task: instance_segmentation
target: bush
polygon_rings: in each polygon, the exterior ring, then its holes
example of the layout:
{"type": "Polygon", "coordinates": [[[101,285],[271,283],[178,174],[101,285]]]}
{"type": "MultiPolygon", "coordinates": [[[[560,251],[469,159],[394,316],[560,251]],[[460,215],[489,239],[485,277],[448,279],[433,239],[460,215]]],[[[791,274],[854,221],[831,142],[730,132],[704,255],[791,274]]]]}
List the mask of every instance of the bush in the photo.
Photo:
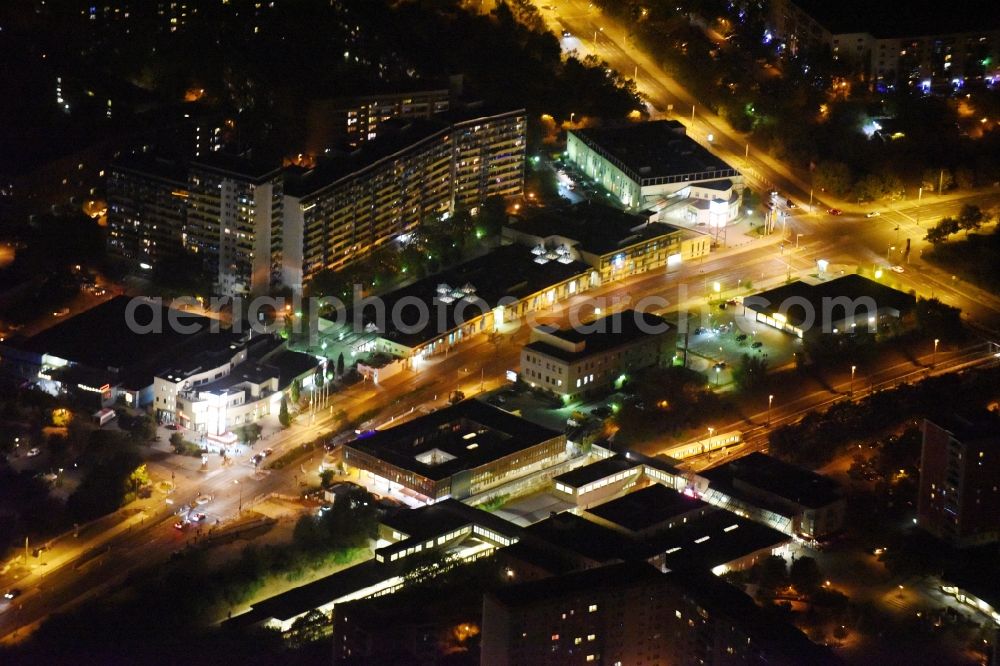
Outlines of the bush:
{"type": "Polygon", "coordinates": [[[176,454],[194,457],[201,456],[204,452],[202,448],[197,444],[185,439],[181,433],[175,432],[170,437],[170,443],[176,454]]]}

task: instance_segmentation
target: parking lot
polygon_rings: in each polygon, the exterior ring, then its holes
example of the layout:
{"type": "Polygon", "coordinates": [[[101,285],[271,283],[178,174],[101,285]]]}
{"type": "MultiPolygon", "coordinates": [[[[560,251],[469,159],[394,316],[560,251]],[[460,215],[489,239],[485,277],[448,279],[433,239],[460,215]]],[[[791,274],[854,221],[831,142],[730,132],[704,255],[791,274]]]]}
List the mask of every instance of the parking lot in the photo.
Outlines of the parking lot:
{"type": "MultiPolygon", "coordinates": [[[[706,374],[711,385],[724,386],[732,382],[734,369],[738,367],[744,354],[759,356],[767,361],[770,370],[795,362],[795,354],[801,351],[801,341],[792,336],[747,318],[741,304],[730,304],[723,310],[716,307],[704,316],[690,318],[688,326],[688,364],[691,369],[706,374]]],[[[679,339],[678,345],[683,346],[683,339],[679,339]]]]}

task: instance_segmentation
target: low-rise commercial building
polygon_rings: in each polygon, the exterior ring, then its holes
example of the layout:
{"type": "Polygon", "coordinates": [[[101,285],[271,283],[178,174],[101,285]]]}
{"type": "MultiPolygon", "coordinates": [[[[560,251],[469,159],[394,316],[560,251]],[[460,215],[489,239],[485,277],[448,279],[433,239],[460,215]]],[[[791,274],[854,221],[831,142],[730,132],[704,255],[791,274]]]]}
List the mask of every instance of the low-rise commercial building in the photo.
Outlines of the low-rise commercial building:
{"type": "Polygon", "coordinates": [[[567,134],[567,156],[584,174],[596,181],[630,209],[659,211],[673,208],[678,202],[707,200],[710,204],[702,215],[697,207],[694,211],[695,220],[718,227],[737,219],[743,188],[743,176],[735,169],[688,137],[684,125],[676,120],[637,123],[616,127],[605,127],[570,130],[567,134]]]}
{"type": "Polygon", "coordinates": [[[475,400],[467,400],[455,405],[353,441],[344,445],[343,462],[359,471],[372,487],[385,488],[387,492],[402,492],[420,501],[430,503],[449,498],[464,499],[564,460],[569,454],[565,435],[543,428],[507,412],[475,400]]]}
{"type": "Polygon", "coordinates": [[[700,472],[692,487],[702,499],[712,504],[759,521],[785,533],[811,539],[823,539],[843,529],[846,510],[846,501],[837,483],[827,477],[761,453],[755,452],[719,466],[700,472]]]}
{"type": "Polygon", "coordinates": [[[338,330],[347,336],[367,331],[372,334],[370,348],[398,357],[415,359],[414,367],[419,369],[419,358],[444,352],[476,335],[500,330],[504,324],[518,321],[528,313],[541,311],[588,289],[597,282],[595,274],[586,264],[570,259],[539,262],[526,246],[505,245],[475,259],[393,291],[357,303],[340,329],[330,329],[329,335],[339,336],[338,330]]]}
{"type": "Polygon", "coordinates": [[[703,256],[711,250],[711,238],[704,234],[652,221],[653,213],[633,214],[599,204],[585,203],[558,209],[548,209],[513,219],[503,230],[503,239],[532,247],[537,257],[546,258],[554,254],[552,261],[564,256],[587,263],[598,272],[601,284],[658,269],[672,270],[679,268],[683,261],[703,256]]]}
{"type": "Polygon", "coordinates": [[[873,333],[892,327],[913,310],[916,302],[915,297],[859,275],[848,275],[814,285],[799,280],[742,299],[746,315],[755,321],[774,327],[801,338],[826,334],[845,334],[857,331],[869,331],[873,333]]]}
{"type": "Polygon", "coordinates": [[[255,422],[264,416],[278,413],[282,395],[298,380],[301,389],[308,391],[313,387],[318,363],[314,356],[288,350],[286,341],[277,336],[266,335],[252,338],[236,338],[225,348],[205,351],[181,359],[156,373],[154,381],[154,412],[158,422],[175,423],[189,430],[208,436],[220,437],[243,425],[255,422]]]}
{"type": "Polygon", "coordinates": [[[1000,539],[1000,417],[994,412],[984,412],[970,416],[956,415],[944,422],[924,421],[918,502],[918,525],[935,536],[959,546],[966,546],[994,542],[1000,539]]]}
{"type": "Polygon", "coordinates": [[[654,314],[625,310],[573,328],[557,330],[545,327],[533,328],[530,342],[522,348],[520,377],[524,381],[562,396],[573,398],[584,392],[607,387],[621,380],[630,372],[661,364],[673,356],[673,333],[664,319],[654,314]]]}
{"type": "Polygon", "coordinates": [[[131,407],[145,407],[153,403],[153,376],[160,366],[182,355],[229,345],[229,339],[224,332],[213,330],[217,322],[202,316],[169,308],[158,299],[118,296],[69,318],[21,342],[0,343],[0,360],[8,371],[35,382],[49,392],[69,391],[89,398],[93,407],[109,406],[121,398],[131,407]]]}

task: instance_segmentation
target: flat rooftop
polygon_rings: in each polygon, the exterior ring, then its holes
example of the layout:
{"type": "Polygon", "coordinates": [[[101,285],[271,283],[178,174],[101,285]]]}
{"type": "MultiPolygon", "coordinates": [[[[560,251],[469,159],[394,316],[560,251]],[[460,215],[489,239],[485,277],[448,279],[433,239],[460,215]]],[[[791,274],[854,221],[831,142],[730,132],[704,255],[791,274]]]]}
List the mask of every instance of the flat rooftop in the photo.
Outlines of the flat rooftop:
{"type": "MultiPolygon", "coordinates": [[[[800,280],[743,298],[743,305],[757,312],[772,315],[782,310],[787,322],[795,326],[800,326],[807,320],[805,307],[800,303],[807,302],[811,305],[816,318],[814,323],[819,324],[823,313],[823,302],[833,305],[833,299],[845,297],[852,300],[867,297],[874,301],[878,309],[893,308],[904,314],[913,308],[916,301],[915,297],[859,275],[851,274],[812,286],[800,280]]],[[[836,307],[831,314],[835,317],[845,312],[843,307],[836,307]]]]}
{"type": "Polygon", "coordinates": [[[413,509],[399,511],[385,516],[380,522],[385,525],[417,540],[423,540],[442,535],[464,526],[472,524],[478,524],[508,536],[518,536],[524,531],[520,527],[489,512],[469,506],[457,500],[449,498],[445,500],[413,509]]]}
{"type": "Polygon", "coordinates": [[[633,532],[638,532],[667,523],[673,519],[709,507],[708,504],[699,499],[679,493],[660,484],[656,483],[595,507],[588,508],[586,512],[633,532]]]}
{"type": "MultiPolygon", "coordinates": [[[[381,336],[408,347],[415,347],[430,342],[466,322],[498,306],[502,299],[519,300],[575,277],[588,275],[592,268],[583,262],[571,261],[567,263],[556,261],[539,264],[529,248],[518,245],[506,245],[452,268],[378,297],[384,303],[385,323],[381,336]],[[414,306],[399,309],[400,326],[393,326],[389,315],[397,303],[404,299],[408,302],[416,299],[431,306],[429,320],[425,321],[423,327],[418,328],[419,314],[414,306]]],[[[371,307],[364,309],[362,321],[366,324],[378,323],[371,307]]]]}
{"type": "Polygon", "coordinates": [[[559,475],[553,478],[553,482],[558,482],[574,488],[580,488],[587,484],[613,475],[617,473],[639,467],[641,463],[629,460],[619,454],[572,470],[559,475]]]}
{"type": "Polygon", "coordinates": [[[445,479],[460,471],[476,468],[506,456],[561,436],[558,432],[542,427],[480,401],[470,399],[397,426],[351,442],[344,446],[375,457],[399,468],[408,470],[432,480],[445,479]]]}
{"type": "Polygon", "coordinates": [[[584,358],[630,344],[652,335],[661,335],[667,332],[669,325],[663,318],[652,313],[645,313],[632,310],[627,310],[611,314],[577,328],[556,329],[551,327],[542,327],[538,329],[543,335],[550,335],[574,346],[573,351],[547,342],[543,339],[530,342],[525,348],[568,362],[584,358]]]}
{"type": "Polygon", "coordinates": [[[524,115],[524,109],[500,110],[470,105],[436,115],[432,118],[397,118],[382,123],[375,139],[366,142],[353,152],[334,155],[324,158],[316,167],[309,169],[290,168],[286,170],[285,193],[302,199],[318,193],[344,179],[359,173],[383,160],[408,151],[427,141],[437,140],[447,135],[455,124],[479,118],[486,120],[506,116],[524,115]]]}
{"type": "Polygon", "coordinates": [[[781,498],[809,508],[821,508],[839,500],[842,496],[839,485],[831,479],[804,468],[783,461],[759,452],[754,453],[698,473],[709,481],[711,487],[725,490],[731,488],[739,491],[739,486],[748,486],[762,490],[781,498]]]}
{"type": "Polygon", "coordinates": [[[712,507],[703,514],[643,539],[635,547],[636,555],[642,557],[663,556],[665,566],[672,571],[702,570],[707,571],[762,550],[777,548],[791,540],[791,536],[767,526],[739,516],[727,510],[712,507]]]}
{"type": "Polygon", "coordinates": [[[937,418],[928,422],[948,432],[956,439],[962,442],[968,442],[989,439],[996,440],[1000,446],[1000,415],[997,411],[985,409],[973,412],[952,414],[945,418],[937,418]]]}
{"type": "MultiPolygon", "coordinates": [[[[68,319],[24,341],[19,347],[23,351],[49,355],[98,369],[123,369],[142,364],[152,358],[160,357],[202,333],[209,331],[212,320],[202,316],[171,309],[152,299],[133,298],[125,295],[118,296],[68,319]],[[132,313],[132,320],[140,326],[150,326],[156,317],[163,324],[159,331],[146,333],[132,328],[126,315],[129,305],[134,299],[141,303],[132,313]],[[173,330],[168,316],[176,317],[176,321],[194,331],[185,333],[173,330]]],[[[200,336],[210,345],[215,336],[200,336]]]]}
{"type": "Polygon", "coordinates": [[[281,170],[280,165],[256,160],[236,154],[212,151],[205,154],[192,161],[191,166],[198,169],[213,171],[219,174],[253,182],[260,182],[271,179],[279,174],[281,170]]]}
{"type": "Polygon", "coordinates": [[[733,169],[729,164],[686,136],[684,125],[674,119],[634,123],[620,126],[588,128],[570,131],[591,148],[610,157],[622,165],[635,180],[686,175],[733,169]]]}
{"type": "Polygon", "coordinates": [[[834,4],[826,0],[795,0],[795,4],[833,34],[844,33],[865,32],[881,38],[902,37],[914,37],[966,32],[979,32],[1000,29],[1000,4],[985,2],[964,2],[943,11],[941,3],[930,0],[907,0],[904,12],[897,3],[889,2],[874,3],[863,0],[841,0],[834,4]]]}
{"type": "Polygon", "coordinates": [[[112,168],[126,170],[170,181],[180,189],[187,189],[187,170],[186,165],[178,161],[149,153],[133,153],[135,154],[123,155],[114,161],[112,168]]]}
{"type": "Polygon", "coordinates": [[[597,255],[605,255],[638,243],[679,233],[680,229],[671,225],[648,221],[648,217],[627,213],[621,210],[601,204],[592,204],[588,202],[556,209],[544,209],[536,213],[517,218],[513,224],[508,225],[511,230],[545,239],[558,235],[576,242],[580,250],[597,255]]]}
{"type": "Polygon", "coordinates": [[[578,593],[585,594],[595,590],[608,588],[617,590],[664,581],[664,575],[648,564],[640,562],[623,562],[528,582],[499,589],[492,592],[492,596],[503,605],[509,607],[523,607],[543,603],[550,603],[553,599],[578,593]]]}

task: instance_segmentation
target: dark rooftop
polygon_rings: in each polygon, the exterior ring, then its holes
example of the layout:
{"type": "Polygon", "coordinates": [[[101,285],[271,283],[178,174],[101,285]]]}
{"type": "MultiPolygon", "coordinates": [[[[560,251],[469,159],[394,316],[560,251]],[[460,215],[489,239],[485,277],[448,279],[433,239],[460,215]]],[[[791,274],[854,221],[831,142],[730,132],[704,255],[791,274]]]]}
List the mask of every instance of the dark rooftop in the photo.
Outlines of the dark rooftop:
{"type": "Polygon", "coordinates": [[[406,469],[432,480],[445,479],[460,471],[475,468],[511,454],[560,436],[557,432],[542,427],[477,400],[471,399],[344,445],[378,458],[401,469],[406,469]]]}
{"type": "Polygon", "coordinates": [[[680,232],[679,228],[666,224],[648,222],[648,216],[631,214],[602,204],[581,203],[576,205],[555,209],[545,209],[521,218],[509,226],[511,230],[545,239],[558,235],[577,242],[580,250],[597,255],[604,255],[638,243],[680,232]]]}
{"type": "Polygon", "coordinates": [[[575,345],[577,350],[571,351],[547,342],[543,339],[531,342],[524,347],[564,361],[571,361],[607,351],[634,342],[650,335],[655,335],[654,331],[666,332],[669,326],[663,318],[651,313],[638,312],[633,310],[626,310],[621,312],[611,314],[581,327],[556,330],[550,327],[542,327],[541,331],[575,345]]]}
{"type": "Polygon", "coordinates": [[[588,465],[582,466],[554,477],[553,481],[562,483],[573,488],[579,488],[591,482],[610,476],[619,472],[639,467],[641,463],[629,460],[621,455],[616,455],[588,465]]]}
{"type": "Polygon", "coordinates": [[[457,500],[451,498],[414,509],[398,511],[394,514],[385,516],[381,522],[387,526],[413,538],[421,540],[441,535],[463,526],[471,524],[478,524],[507,535],[517,535],[521,533],[522,528],[492,513],[469,506],[457,500]]]}
{"type": "Polygon", "coordinates": [[[907,0],[904,12],[896,2],[873,3],[862,0],[841,0],[835,4],[827,0],[794,0],[797,5],[832,33],[866,32],[877,37],[914,37],[963,32],[979,32],[1000,28],[1000,4],[985,2],[960,2],[943,11],[941,3],[934,0],[907,0]]]}
{"type": "MultiPolygon", "coordinates": [[[[432,276],[423,279],[379,297],[384,304],[383,312],[392,313],[397,302],[416,299],[431,306],[430,318],[420,330],[414,330],[419,315],[413,307],[402,308],[399,312],[404,331],[392,326],[392,322],[385,322],[388,329],[381,336],[410,348],[429,342],[500,304],[503,298],[520,300],[571,278],[589,273],[591,267],[581,262],[562,263],[554,260],[539,265],[529,248],[517,245],[505,245],[489,253],[432,276]],[[473,293],[449,303],[442,301],[438,289],[442,285],[446,285],[452,290],[462,290],[466,285],[474,289],[473,293]],[[443,326],[439,328],[439,311],[443,311],[443,326]]],[[[365,323],[374,321],[370,307],[364,311],[365,323]]]]}
{"type": "MultiPolygon", "coordinates": [[[[784,314],[789,324],[799,326],[807,320],[805,308],[801,304],[800,298],[811,304],[818,325],[824,309],[824,302],[832,305],[834,299],[845,297],[853,300],[864,297],[871,297],[878,308],[894,308],[905,314],[915,305],[915,297],[877,282],[856,274],[851,274],[815,285],[799,281],[787,284],[744,298],[744,305],[758,312],[772,314],[784,309],[784,314]],[[782,308],[789,301],[790,306],[782,308]]],[[[845,310],[839,306],[833,310],[833,317],[845,310]]]]}
{"type": "Polygon", "coordinates": [[[663,575],[649,564],[638,562],[623,562],[529,582],[495,590],[491,595],[503,605],[509,607],[520,607],[549,602],[563,596],[609,588],[620,590],[636,586],[644,586],[650,583],[664,581],[663,575]]]}
{"type": "Polygon", "coordinates": [[[791,540],[790,536],[765,525],[750,520],[723,509],[712,507],[703,514],[639,540],[634,547],[634,555],[643,559],[663,554],[664,566],[671,571],[701,570],[708,571],[757,551],[776,548],[791,540]]]}
{"type": "Polygon", "coordinates": [[[629,559],[632,554],[633,541],[625,535],[569,512],[562,512],[524,528],[527,534],[599,562],[606,562],[629,559]]]}
{"type": "MultiPolygon", "coordinates": [[[[211,320],[205,317],[170,309],[156,301],[123,296],[116,297],[66,320],[26,340],[20,347],[26,351],[50,355],[97,369],[115,368],[122,369],[139,365],[154,357],[158,357],[202,332],[209,330],[211,320]],[[147,333],[131,330],[126,314],[128,306],[133,300],[142,301],[132,312],[133,321],[140,326],[149,326],[157,316],[162,323],[161,331],[147,333]],[[176,332],[170,324],[171,316],[186,327],[194,327],[196,331],[189,333],[176,332]]],[[[215,336],[204,336],[204,340],[212,340],[215,336]]]]}
{"type": "Polygon", "coordinates": [[[996,439],[1000,444],[1000,413],[994,410],[987,410],[983,409],[975,412],[959,413],[952,414],[945,418],[936,417],[933,421],[928,421],[933,425],[945,430],[958,440],[964,442],[986,439],[996,439]]]}
{"type": "Polygon", "coordinates": [[[662,120],[630,124],[622,126],[588,128],[570,131],[590,147],[609,156],[624,166],[635,180],[701,173],[728,169],[732,167],[685,135],[684,125],[674,120],[666,121],[662,120]]]}
{"type": "Polygon", "coordinates": [[[149,153],[135,153],[122,156],[114,161],[112,168],[126,170],[160,178],[173,182],[180,188],[187,188],[187,169],[186,165],[178,161],[166,158],[149,153]]]}
{"type": "Polygon", "coordinates": [[[839,486],[835,481],[824,476],[759,452],[755,452],[738,459],[698,473],[710,481],[710,487],[726,489],[747,486],[762,490],[789,501],[811,508],[820,508],[828,505],[841,498],[839,486]]]}
{"type": "Polygon", "coordinates": [[[258,161],[238,155],[220,152],[208,152],[190,163],[192,167],[216,172],[222,174],[252,181],[259,182],[270,179],[277,175],[281,169],[280,165],[258,161]]]}
{"type": "Polygon", "coordinates": [[[591,514],[633,532],[638,532],[656,527],[678,517],[710,506],[699,499],[676,492],[658,483],[649,486],[587,510],[591,514]]]}
{"type": "Polygon", "coordinates": [[[436,115],[432,118],[397,118],[381,123],[378,135],[353,152],[334,155],[324,159],[315,167],[310,169],[286,169],[287,178],[284,189],[286,194],[301,198],[315,194],[345,178],[352,176],[376,164],[382,160],[407,151],[426,141],[432,141],[449,133],[455,124],[469,120],[525,112],[521,110],[499,111],[474,107],[467,107],[436,115]]]}

